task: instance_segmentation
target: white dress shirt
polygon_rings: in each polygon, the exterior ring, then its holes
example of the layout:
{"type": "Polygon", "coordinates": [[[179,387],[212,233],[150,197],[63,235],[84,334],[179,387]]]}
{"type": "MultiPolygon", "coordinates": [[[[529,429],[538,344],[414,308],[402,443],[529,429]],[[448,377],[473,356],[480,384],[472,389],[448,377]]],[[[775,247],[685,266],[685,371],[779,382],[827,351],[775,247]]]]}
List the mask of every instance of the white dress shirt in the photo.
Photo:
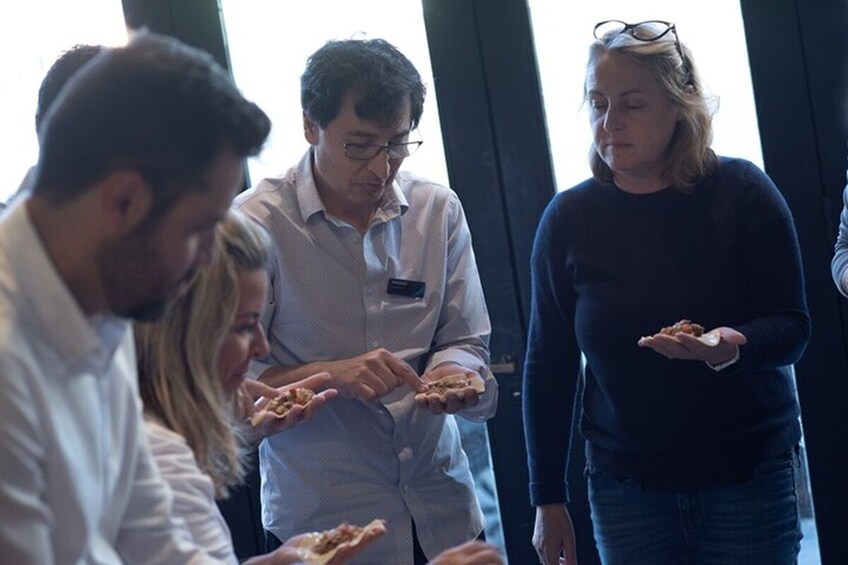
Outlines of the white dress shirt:
{"type": "MultiPolygon", "coordinates": [[[[461,412],[469,420],[482,421],[494,415],[498,386],[488,367],[489,320],[465,218],[458,198],[452,190],[400,172],[383,199],[365,235],[325,212],[312,176],[311,151],[283,177],[263,180],[257,187],[237,197],[237,206],[269,229],[277,245],[278,268],[272,278],[273,302],[266,311],[271,363],[286,366],[354,357],[380,347],[399,355],[420,373],[449,361],[480,372],[488,386],[478,405],[461,412]],[[423,299],[388,293],[389,278],[425,283],[423,299]]],[[[431,557],[449,547],[476,537],[483,530],[482,516],[453,415],[435,415],[415,404],[413,390],[406,385],[371,403],[339,396],[317,412],[313,420],[265,440],[260,446],[263,526],[282,540],[304,531],[328,529],[346,521],[363,525],[378,517],[387,520],[388,532],[362,553],[362,563],[403,563],[412,560],[412,519],[425,554],[431,557]]]]}
{"type": "Polygon", "coordinates": [[[229,528],[216,503],[214,486],[211,477],[200,469],[194,454],[182,435],[166,427],[155,417],[145,414],[145,428],[151,451],[160,473],[170,487],[173,497],[173,514],[175,518],[184,522],[195,544],[203,548],[212,556],[229,564],[238,564],[229,528]]]}
{"type": "Polygon", "coordinates": [[[86,318],[57,273],[29,219],[23,198],[0,218],[0,562],[22,564],[146,562],[179,564],[205,562],[207,558],[192,546],[170,517],[170,498],[146,446],[140,413],[136,381],[136,363],[130,324],[107,314],[86,318]]]}

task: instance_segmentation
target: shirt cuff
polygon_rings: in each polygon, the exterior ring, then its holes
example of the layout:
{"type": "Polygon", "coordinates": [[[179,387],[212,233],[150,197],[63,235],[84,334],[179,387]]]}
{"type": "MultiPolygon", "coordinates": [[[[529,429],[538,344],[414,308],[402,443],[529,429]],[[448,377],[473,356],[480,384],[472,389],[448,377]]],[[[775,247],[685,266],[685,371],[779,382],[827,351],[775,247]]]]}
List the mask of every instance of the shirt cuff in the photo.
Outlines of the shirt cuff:
{"type": "Polygon", "coordinates": [[[737,344],[734,356],[730,360],[714,365],[709,363],[705,361],[706,365],[715,371],[720,371],[734,364],[739,361],[740,357],[740,349],[737,344]]]}

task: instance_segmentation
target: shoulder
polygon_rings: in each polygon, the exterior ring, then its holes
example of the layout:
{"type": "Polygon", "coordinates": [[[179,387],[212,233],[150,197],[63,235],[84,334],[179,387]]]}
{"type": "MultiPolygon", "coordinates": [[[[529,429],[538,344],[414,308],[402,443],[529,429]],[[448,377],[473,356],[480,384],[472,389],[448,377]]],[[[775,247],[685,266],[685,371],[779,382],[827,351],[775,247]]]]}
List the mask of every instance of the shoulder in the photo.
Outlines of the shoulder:
{"type": "Polygon", "coordinates": [[[588,218],[588,212],[593,208],[599,206],[607,206],[604,204],[612,194],[608,186],[603,185],[592,179],[588,179],[575,186],[555,194],[545,209],[543,216],[543,222],[550,222],[567,218],[571,222],[578,221],[582,218],[588,218]]]}
{"type": "Polygon", "coordinates": [[[457,194],[450,188],[410,172],[405,171],[401,171],[397,173],[396,181],[404,195],[411,204],[427,202],[442,203],[459,202],[457,194]]]}
{"type": "Polygon", "coordinates": [[[706,180],[706,187],[711,185],[717,203],[724,203],[725,209],[733,209],[735,215],[746,215],[750,218],[783,218],[783,221],[791,221],[791,213],[785,198],[773,181],[759,166],[747,160],[738,158],[720,157],[718,166],[710,179],[706,180]]]}
{"type": "Polygon", "coordinates": [[[257,209],[262,207],[264,203],[281,199],[285,193],[287,187],[294,187],[295,181],[294,175],[290,171],[282,176],[264,178],[257,184],[237,195],[234,201],[234,206],[240,209],[257,209]]]}
{"type": "Polygon", "coordinates": [[[197,469],[197,464],[193,453],[183,436],[168,428],[157,418],[145,412],[144,419],[144,427],[151,452],[162,470],[162,463],[167,461],[167,468],[197,469]]]}
{"type": "Polygon", "coordinates": [[[746,159],[720,156],[717,167],[711,176],[720,184],[724,184],[740,186],[746,186],[773,187],[774,183],[760,167],[746,159]]]}

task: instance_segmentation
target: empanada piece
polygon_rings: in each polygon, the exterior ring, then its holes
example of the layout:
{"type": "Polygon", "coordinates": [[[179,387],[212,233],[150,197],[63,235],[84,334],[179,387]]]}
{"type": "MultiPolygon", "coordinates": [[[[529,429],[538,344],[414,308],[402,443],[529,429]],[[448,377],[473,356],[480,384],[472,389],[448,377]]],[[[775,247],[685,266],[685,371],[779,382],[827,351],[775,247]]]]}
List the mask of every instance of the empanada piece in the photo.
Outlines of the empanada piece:
{"type": "Polygon", "coordinates": [[[721,336],[717,329],[704,333],[704,327],[687,319],[683,319],[670,326],[662,328],[659,333],[661,334],[673,336],[679,333],[685,333],[693,336],[703,343],[711,347],[716,346],[720,342],[721,336]]]}
{"type": "Polygon", "coordinates": [[[434,394],[443,397],[450,390],[457,390],[472,387],[481,395],[485,390],[485,383],[482,378],[476,375],[471,375],[463,373],[456,373],[445,376],[436,381],[428,383],[428,391],[419,394],[430,395],[434,394]]]}
{"type": "Polygon", "coordinates": [[[322,565],[330,561],[340,549],[358,545],[367,534],[377,530],[384,532],[386,528],[385,521],[376,519],[364,527],[355,526],[344,522],[335,528],[321,532],[308,533],[298,547],[298,558],[308,565],[322,565]]]}
{"type": "Polygon", "coordinates": [[[254,414],[251,418],[251,424],[255,427],[268,418],[283,419],[294,405],[306,406],[316,394],[308,388],[298,387],[299,388],[289,389],[276,398],[272,399],[259,411],[254,414]]]}

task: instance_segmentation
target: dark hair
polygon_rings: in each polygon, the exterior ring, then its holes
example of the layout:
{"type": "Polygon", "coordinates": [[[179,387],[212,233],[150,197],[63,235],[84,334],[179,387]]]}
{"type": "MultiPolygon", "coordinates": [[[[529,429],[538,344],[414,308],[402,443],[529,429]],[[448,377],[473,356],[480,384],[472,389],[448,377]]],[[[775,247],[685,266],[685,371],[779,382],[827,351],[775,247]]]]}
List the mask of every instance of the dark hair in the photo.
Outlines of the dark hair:
{"type": "Polygon", "coordinates": [[[142,176],[152,189],[154,211],[161,214],[189,190],[205,189],[204,175],[222,151],[232,151],[238,158],[258,154],[270,130],[270,120],[260,108],[242,96],[226,73],[209,54],[186,45],[172,38],[146,32],[135,34],[126,47],[105,50],[71,78],[46,114],[40,137],[41,149],[33,192],[57,206],[74,200],[93,183],[120,169],[133,170],[142,176]]]}
{"type": "Polygon", "coordinates": [[[406,101],[410,101],[411,119],[411,129],[418,125],[423,109],[425,87],[418,72],[409,60],[394,46],[382,39],[352,40],[330,41],[310,56],[301,79],[301,103],[304,114],[324,129],[337,115],[344,95],[352,89],[356,89],[358,97],[354,108],[358,117],[382,124],[389,124],[397,120],[406,101]]]}
{"type": "Polygon", "coordinates": [[[38,93],[38,100],[35,118],[36,132],[40,132],[46,112],[58,95],[62,88],[75,73],[88,62],[106,48],[101,45],[78,44],[63,52],[51,66],[41,83],[38,93]]]}

